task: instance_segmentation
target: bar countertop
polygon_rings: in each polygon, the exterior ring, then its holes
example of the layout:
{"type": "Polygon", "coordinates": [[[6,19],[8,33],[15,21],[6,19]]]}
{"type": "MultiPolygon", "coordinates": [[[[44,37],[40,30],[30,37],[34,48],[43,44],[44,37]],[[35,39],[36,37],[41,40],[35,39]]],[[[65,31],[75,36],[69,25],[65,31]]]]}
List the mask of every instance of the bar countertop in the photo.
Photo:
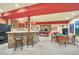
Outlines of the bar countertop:
{"type": "Polygon", "coordinates": [[[37,31],[11,31],[9,32],[5,32],[8,33],[21,33],[32,32],[39,32],[37,31]]]}
{"type": "MultiPolygon", "coordinates": [[[[38,38],[37,33],[39,32],[35,31],[12,31],[10,32],[6,32],[8,35],[8,48],[10,48],[14,47],[14,34],[24,34],[31,33],[29,34],[34,33],[35,34],[34,37],[34,42],[37,42],[38,40],[39,39],[35,37],[37,36],[38,38]]],[[[23,39],[23,44],[26,45],[27,45],[26,40],[28,39],[23,39]]]]}

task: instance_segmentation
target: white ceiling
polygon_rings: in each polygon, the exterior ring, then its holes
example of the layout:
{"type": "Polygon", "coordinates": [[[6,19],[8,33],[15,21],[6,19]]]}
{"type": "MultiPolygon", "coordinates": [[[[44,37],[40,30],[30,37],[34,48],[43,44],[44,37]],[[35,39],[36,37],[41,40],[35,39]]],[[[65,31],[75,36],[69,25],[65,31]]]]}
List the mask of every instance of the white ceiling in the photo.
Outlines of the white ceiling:
{"type": "Polygon", "coordinates": [[[0,3],[0,13],[10,11],[15,9],[20,8],[27,6],[33,5],[34,4],[38,4],[36,3],[0,3]]]}
{"type": "Polygon", "coordinates": [[[73,11],[69,12],[66,12],[56,13],[44,15],[36,16],[31,17],[31,21],[38,21],[36,22],[45,21],[43,22],[48,21],[60,21],[69,20],[74,17],[78,15],[79,15],[79,11],[73,11]]]}
{"type": "MultiPolygon", "coordinates": [[[[32,16],[31,18],[31,22],[42,22],[55,21],[59,21],[70,20],[70,19],[75,17],[75,16],[79,15],[79,11],[71,11],[69,12],[65,12],[55,13],[43,15],[36,16],[32,16]]],[[[23,19],[23,21],[26,20],[27,22],[27,17],[23,18],[20,18],[22,22],[23,19]]]]}
{"type": "MultiPolygon", "coordinates": [[[[31,17],[31,21],[36,22],[34,21],[38,22],[43,21],[43,22],[50,21],[57,21],[68,20],[73,17],[79,15],[79,10],[77,11],[73,11],[67,12],[55,13],[43,15],[35,16],[31,17]]],[[[13,10],[19,8],[32,5],[34,4],[38,4],[36,3],[0,3],[0,12],[5,12],[13,10]],[[19,6],[14,6],[17,5],[19,6]]],[[[23,18],[26,20],[28,18],[23,18]]]]}

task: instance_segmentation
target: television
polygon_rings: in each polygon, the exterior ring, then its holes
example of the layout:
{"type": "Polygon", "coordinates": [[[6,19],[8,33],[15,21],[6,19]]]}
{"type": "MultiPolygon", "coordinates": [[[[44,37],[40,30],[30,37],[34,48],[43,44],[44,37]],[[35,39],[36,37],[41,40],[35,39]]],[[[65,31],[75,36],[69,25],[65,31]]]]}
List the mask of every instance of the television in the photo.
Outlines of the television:
{"type": "Polygon", "coordinates": [[[68,28],[64,28],[62,33],[65,35],[68,35],[68,28]]]}

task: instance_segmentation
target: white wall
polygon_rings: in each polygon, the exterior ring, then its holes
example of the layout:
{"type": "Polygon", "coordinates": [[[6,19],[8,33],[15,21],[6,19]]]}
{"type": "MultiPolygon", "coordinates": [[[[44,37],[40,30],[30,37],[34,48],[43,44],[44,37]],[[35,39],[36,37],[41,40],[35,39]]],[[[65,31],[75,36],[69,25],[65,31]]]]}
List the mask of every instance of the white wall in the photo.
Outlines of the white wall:
{"type": "Polygon", "coordinates": [[[6,20],[8,19],[6,19],[0,18],[0,24],[7,24],[6,20]]]}
{"type": "Polygon", "coordinates": [[[56,31],[60,33],[62,33],[62,29],[64,28],[68,28],[68,24],[55,24],[51,25],[53,29],[54,26],[57,26],[57,30],[52,30],[52,32],[56,32],[56,31]],[[61,26],[64,25],[64,27],[61,26]]]}

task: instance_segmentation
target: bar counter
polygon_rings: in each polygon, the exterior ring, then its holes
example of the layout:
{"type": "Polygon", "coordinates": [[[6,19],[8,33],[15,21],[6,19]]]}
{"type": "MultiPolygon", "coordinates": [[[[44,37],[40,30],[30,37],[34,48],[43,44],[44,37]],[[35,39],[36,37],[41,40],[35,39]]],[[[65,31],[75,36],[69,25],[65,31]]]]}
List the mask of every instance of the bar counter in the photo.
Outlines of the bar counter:
{"type": "MultiPolygon", "coordinates": [[[[34,44],[39,40],[35,37],[37,36],[38,38],[37,33],[39,32],[33,31],[10,31],[12,32],[7,32],[8,36],[8,48],[13,48],[14,46],[14,35],[17,34],[26,34],[27,36],[27,33],[31,33],[29,34],[34,33],[34,37],[33,41],[34,39],[34,44]]],[[[27,45],[26,40],[27,39],[23,39],[23,45],[27,45]]]]}

